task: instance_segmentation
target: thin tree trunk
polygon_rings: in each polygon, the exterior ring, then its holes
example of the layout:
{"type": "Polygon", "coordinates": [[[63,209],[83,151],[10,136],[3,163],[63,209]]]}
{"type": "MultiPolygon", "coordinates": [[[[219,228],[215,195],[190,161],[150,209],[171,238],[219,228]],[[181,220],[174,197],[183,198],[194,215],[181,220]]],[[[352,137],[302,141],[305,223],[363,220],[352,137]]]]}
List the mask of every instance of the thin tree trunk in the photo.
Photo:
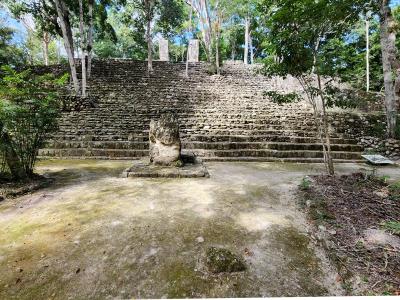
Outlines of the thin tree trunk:
{"type": "Polygon", "coordinates": [[[249,41],[249,32],[250,22],[249,17],[246,17],[245,20],[245,39],[244,56],[244,64],[248,64],[248,59],[249,41]]]}
{"type": "Polygon", "coordinates": [[[212,26],[210,17],[208,4],[207,0],[200,0],[196,1],[190,0],[191,1],[186,0],[186,3],[192,7],[195,11],[197,15],[199,22],[200,26],[199,27],[203,37],[201,41],[203,44],[205,50],[205,54],[208,62],[212,63],[212,36],[211,32],[212,26]]]}
{"type": "Polygon", "coordinates": [[[93,10],[94,0],[89,0],[88,5],[89,24],[88,33],[88,42],[87,49],[88,53],[87,62],[87,73],[89,79],[91,77],[92,65],[93,41],[93,26],[94,28],[93,19],[93,10]]]}
{"type": "Polygon", "coordinates": [[[202,0],[202,2],[204,6],[204,10],[205,16],[207,23],[207,32],[206,30],[207,35],[207,39],[208,43],[206,43],[208,47],[209,57],[210,62],[213,55],[212,54],[212,25],[210,16],[208,3],[207,0],[202,0]]]}
{"type": "Polygon", "coordinates": [[[57,60],[57,64],[60,64],[61,60],[61,55],[60,51],[61,43],[59,39],[57,37],[56,44],[57,60]]]}
{"type": "Polygon", "coordinates": [[[254,53],[253,49],[252,40],[251,32],[249,32],[249,42],[250,54],[251,64],[254,64],[254,53]]]}
{"type": "Polygon", "coordinates": [[[397,105],[396,100],[397,100],[395,88],[395,81],[393,77],[394,71],[392,67],[392,61],[396,59],[395,57],[395,33],[391,27],[394,23],[388,0],[381,0],[380,33],[380,37],[382,56],[382,64],[384,77],[385,95],[385,103],[387,123],[387,133],[389,137],[394,138],[397,118],[397,105]]]}
{"type": "Polygon", "coordinates": [[[153,72],[152,55],[152,47],[151,30],[151,20],[147,20],[147,39],[148,57],[148,73],[152,73],[153,72]]]}
{"type": "MultiPolygon", "coordinates": [[[[220,70],[219,53],[219,33],[218,31],[216,34],[216,56],[215,54],[216,69],[217,75],[220,75],[220,70]]],[[[219,31],[219,29],[217,30],[219,31]]]]}
{"type": "Polygon", "coordinates": [[[366,65],[366,91],[369,92],[370,90],[370,63],[369,58],[370,54],[369,35],[369,21],[367,18],[365,22],[366,26],[366,65]]]}
{"type": "Polygon", "coordinates": [[[321,78],[319,72],[317,75],[318,83],[318,87],[320,95],[322,112],[322,123],[325,136],[325,140],[327,151],[327,159],[328,171],[329,175],[333,176],[335,173],[332,155],[331,150],[331,146],[329,130],[328,118],[326,110],[326,105],[322,90],[321,78]]]}
{"type": "Polygon", "coordinates": [[[43,45],[43,53],[44,63],[47,67],[49,64],[49,50],[50,36],[48,32],[44,32],[43,35],[42,39],[43,45]]]}
{"type": "Polygon", "coordinates": [[[84,25],[83,5],[82,0],[79,0],[79,7],[80,25],[79,25],[81,40],[81,51],[82,55],[81,58],[82,78],[82,87],[81,96],[85,98],[86,96],[87,75],[86,68],[86,35],[84,25]]]}
{"type": "Polygon", "coordinates": [[[74,55],[72,33],[70,25],[68,13],[64,3],[59,0],[54,0],[57,12],[58,17],[59,19],[63,37],[65,49],[67,54],[74,88],[76,95],[80,94],[79,93],[79,84],[76,69],[76,65],[74,59],[74,55]]]}
{"type": "Polygon", "coordinates": [[[215,55],[216,71],[217,75],[220,75],[220,59],[219,55],[220,55],[219,51],[220,33],[221,28],[222,18],[221,14],[219,10],[219,1],[217,1],[216,6],[216,15],[215,34],[215,55]]]}
{"type": "Polygon", "coordinates": [[[10,171],[13,178],[13,179],[18,180],[28,177],[28,175],[25,170],[17,154],[12,146],[11,139],[7,132],[0,132],[0,141],[4,155],[5,161],[10,171]]]}
{"type": "MultiPolygon", "coordinates": [[[[192,31],[192,25],[193,7],[192,0],[190,0],[190,6],[189,23],[189,32],[191,35],[192,31]]],[[[186,68],[185,73],[186,77],[189,77],[189,48],[190,38],[188,41],[187,53],[186,66],[186,68]]]]}

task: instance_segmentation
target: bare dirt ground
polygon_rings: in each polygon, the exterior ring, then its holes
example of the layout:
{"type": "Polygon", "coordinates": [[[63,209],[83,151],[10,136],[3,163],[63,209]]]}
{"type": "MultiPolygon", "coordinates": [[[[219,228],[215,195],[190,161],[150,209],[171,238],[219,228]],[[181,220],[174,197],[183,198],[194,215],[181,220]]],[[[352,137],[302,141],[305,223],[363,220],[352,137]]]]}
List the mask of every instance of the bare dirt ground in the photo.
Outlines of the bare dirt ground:
{"type": "MultiPolygon", "coordinates": [[[[294,194],[303,175],[320,173],[323,166],[267,163],[207,163],[211,178],[191,179],[144,179],[118,178],[122,171],[129,166],[129,162],[107,161],[44,161],[38,167],[37,172],[55,178],[55,183],[50,187],[21,197],[0,201],[0,299],[39,299],[43,298],[66,299],[110,298],[213,297],[302,296],[341,295],[345,293],[337,279],[338,274],[328,261],[323,250],[315,245],[308,233],[310,229],[304,214],[298,209],[294,194]],[[244,258],[246,268],[245,272],[210,274],[204,264],[206,251],[211,247],[222,247],[244,258]]],[[[340,172],[351,172],[364,166],[348,164],[339,166],[340,172]]],[[[382,171],[395,177],[400,175],[394,167],[382,171]]]]}

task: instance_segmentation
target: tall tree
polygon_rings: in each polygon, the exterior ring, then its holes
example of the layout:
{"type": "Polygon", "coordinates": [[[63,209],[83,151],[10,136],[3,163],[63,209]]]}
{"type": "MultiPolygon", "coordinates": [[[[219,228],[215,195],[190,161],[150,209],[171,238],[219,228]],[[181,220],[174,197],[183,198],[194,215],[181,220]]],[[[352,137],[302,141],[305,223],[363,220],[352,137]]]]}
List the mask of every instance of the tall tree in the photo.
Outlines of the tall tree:
{"type": "Polygon", "coordinates": [[[381,38],[382,64],[384,77],[385,95],[385,102],[387,121],[387,133],[389,137],[393,138],[395,137],[395,133],[397,118],[397,109],[400,90],[400,64],[397,56],[395,23],[390,6],[390,0],[381,0],[380,5],[380,30],[381,38]]]}
{"type": "Polygon", "coordinates": [[[326,86],[321,77],[330,74],[323,72],[331,69],[325,65],[334,62],[324,59],[323,48],[328,42],[336,37],[342,37],[357,20],[364,1],[356,1],[344,0],[339,2],[324,0],[319,1],[307,0],[298,1],[278,0],[264,0],[262,9],[270,30],[267,37],[270,48],[270,56],[265,66],[266,72],[271,75],[285,75],[289,74],[297,78],[302,86],[306,96],[312,106],[315,124],[319,139],[321,140],[327,172],[331,175],[335,173],[331,151],[327,105],[326,86]]]}
{"type": "Polygon", "coordinates": [[[54,0],[55,5],[57,13],[59,23],[61,30],[65,48],[67,55],[69,63],[71,74],[72,79],[75,92],[78,96],[79,92],[79,84],[77,74],[75,61],[74,56],[74,46],[73,37],[70,18],[70,12],[64,1],[58,0],[54,0]]]}
{"type": "Polygon", "coordinates": [[[87,37],[85,25],[83,6],[82,0],[79,0],[79,26],[80,34],[81,48],[82,56],[81,54],[82,82],[82,88],[81,93],[82,97],[86,97],[87,79],[87,72],[86,67],[88,54],[87,56],[87,42],[86,37],[87,37]]]}
{"type": "Polygon", "coordinates": [[[146,22],[146,32],[147,48],[148,58],[147,56],[148,64],[148,73],[149,73],[153,72],[152,53],[153,46],[152,45],[152,41],[151,22],[153,21],[154,15],[154,11],[156,3],[156,0],[142,0],[142,5],[145,16],[146,22]]]}

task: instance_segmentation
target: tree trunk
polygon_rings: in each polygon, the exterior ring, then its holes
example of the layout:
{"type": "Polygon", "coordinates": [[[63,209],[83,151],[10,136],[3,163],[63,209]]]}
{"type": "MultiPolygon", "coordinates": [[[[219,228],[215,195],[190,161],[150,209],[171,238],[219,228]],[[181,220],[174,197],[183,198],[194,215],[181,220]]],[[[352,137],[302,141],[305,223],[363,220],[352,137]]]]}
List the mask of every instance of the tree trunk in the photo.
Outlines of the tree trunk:
{"type": "MultiPolygon", "coordinates": [[[[193,5],[192,0],[190,0],[190,6],[189,23],[189,33],[192,33],[192,23],[193,9],[193,5]]],[[[189,77],[189,46],[190,38],[188,41],[187,53],[186,64],[186,69],[185,71],[186,77],[189,77]]]]}
{"type": "Polygon", "coordinates": [[[2,149],[5,157],[5,161],[10,171],[13,178],[13,179],[18,180],[23,179],[28,177],[28,175],[25,170],[17,154],[12,146],[11,139],[7,132],[0,132],[0,144],[2,145],[2,149]]]}
{"type": "Polygon", "coordinates": [[[48,32],[44,32],[43,35],[42,39],[43,45],[43,53],[44,63],[47,67],[49,64],[49,50],[50,36],[48,32]]]}
{"type": "Polygon", "coordinates": [[[251,64],[254,64],[254,53],[253,49],[252,40],[251,32],[249,32],[249,42],[250,54],[251,64]]]}
{"type": "Polygon", "coordinates": [[[82,78],[82,88],[81,95],[84,99],[86,96],[87,74],[86,69],[86,57],[87,59],[86,50],[86,35],[84,25],[84,20],[83,5],[82,0],[79,0],[79,21],[80,19],[79,25],[81,40],[81,54],[82,52],[81,58],[82,78]]]}
{"type": "Polygon", "coordinates": [[[153,71],[153,65],[152,58],[153,60],[152,53],[152,39],[151,26],[151,22],[153,18],[153,12],[155,3],[154,1],[156,0],[144,0],[144,6],[147,24],[146,29],[147,50],[148,52],[148,74],[152,73],[153,71]]]}
{"type": "Polygon", "coordinates": [[[197,1],[190,1],[190,3],[186,2],[195,10],[200,23],[200,29],[203,37],[202,41],[204,45],[205,52],[208,62],[212,63],[212,36],[211,31],[212,27],[208,4],[207,0],[201,0],[197,1]]]}
{"type": "MultiPolygon", "coordinates": [[[[218,31],[216,34],[216,56],[215,54],[216,69],[217,75],[220,75],[220,70],[219,53],[219,42],[220,36],[219,38],[219,33],[218,31]]],[[[219,29],[217,30],[219,31],[219,29]]]]}
{"type": "Polygon", "coordinates": [[[249,17],[246,17],[245,20],[245,39],[244,56],[244,64],[248,64],[248,59],[249,41],[249,33],[250,21],[249,17]]]}
{"type": "Polygon", "coordinates": [[[151,29],[151,20],[147,20],[147,28],[146,33],[147,37],[148,63],[148,72],[149,74],[153,72],[152,55],[152,46],[151,29]]]}
{"type": "Polygon", "coordinates": [[[326,148],[327,160],[327,164],[328,174],[332,176],[335,174],[334,166],[333,161],[331,150],[331,146],[329,130],[328,118],[326,110],[326,105],[325,100],[322,89],[321,78],[319,74],[318,72],[317,77],[318,83],[318,87],[320,95],[322,112],[321,118],[322,116],[322,121],[323,129],[325,137],[326,148]]]}
{"type": "Polygon", "coordinates": [[[381,3],[380,14],[381,12],[380,21],[380,37],[382,56],[382,62],[384,78],[385,94],[385,104],[387,123],[387,133],[390,138],[394,138],[397,118],[397,100],[395,88],[395,81],[393,77],[394,71],[392,67],[393,63],[392,62],[396,60],[395,55],[396,52],[395,47],[395,41],[396,37],[394,32],[391,27],[392,27],[394,22],[389,5],[389,0],[382,0],[381,3]]]}
{"type": "Polygon", "coordinates": [[[367,18],[365,22],[366,28],[365,26],[366,32],[366,91],[369,92],[370,88],[370,63],[369,58],[370,54],[369,35],[369,21],[367,18]]]}
{"type": "Polygon", "coordinates": [[[93,10],[94,0],[89,0],[88,5],[89,24],[88,33],[88,42],[87,49],[88,53],[87,62],[87,75],[89,79],[91,76],[92,63],[93,43],[93,26],[94,28],[93,19],[93,10]]]}
{"type": "Polygon", "coordinates": [[[67,9],[62,1],[58,0],[54,0],[56,7],[57,13],[59,20],[64,42],[65,49],[67,54],[70,68],[71,72],[71,75],[76,95],[80,94],[79,93],[79,84],[76,69],[76,65],[74,59],[73,41],[71,28],[67,9]]]}

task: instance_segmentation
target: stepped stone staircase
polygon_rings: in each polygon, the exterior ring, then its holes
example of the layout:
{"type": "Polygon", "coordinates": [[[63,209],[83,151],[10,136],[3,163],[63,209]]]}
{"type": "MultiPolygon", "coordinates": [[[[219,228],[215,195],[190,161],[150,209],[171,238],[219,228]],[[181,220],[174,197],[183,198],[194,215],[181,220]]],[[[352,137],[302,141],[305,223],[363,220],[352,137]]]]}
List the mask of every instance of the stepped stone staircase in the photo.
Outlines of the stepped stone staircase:
{"type": "MultiPolygon", "coordinates": [[[[95,60],[93,66],[92,77],[89,83],[89,93],[98,100],[96,107],[64,113],[60,121],[59,131],[49,140],[46,148],[39,152],[40,157],[118,159],[130,159],[148,156],[148,134],[150,119],[159,117],[163,112],[172,111],[177,113],[180,123],[183,151],[190,151],[206,160],[221,161],[275,161],[322,162],[322,147],[316,138],[316,130],[309,107],[304,103],[287,104],[283,106],[274,103],[264,95],[265,90],[286,91],[300,90],[293,80],[276,78],[269,79],[256,73],[253,67],[235,63],[225,63],[221,76],[210,76],[207,72],[207,65],[200,63],[190,65],[189,79],[185,77],[185,64],[162,62],[154,62],[154,74],[146,76],[146,62],[127,60],[95,60]]],[[[354,140],[346,136],[341,129],[332,127],[333,158],[338,162],[346,162],[359,160],[362,149],[354,140]]]]}

